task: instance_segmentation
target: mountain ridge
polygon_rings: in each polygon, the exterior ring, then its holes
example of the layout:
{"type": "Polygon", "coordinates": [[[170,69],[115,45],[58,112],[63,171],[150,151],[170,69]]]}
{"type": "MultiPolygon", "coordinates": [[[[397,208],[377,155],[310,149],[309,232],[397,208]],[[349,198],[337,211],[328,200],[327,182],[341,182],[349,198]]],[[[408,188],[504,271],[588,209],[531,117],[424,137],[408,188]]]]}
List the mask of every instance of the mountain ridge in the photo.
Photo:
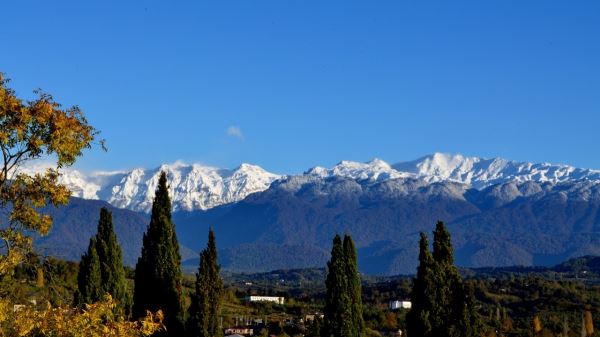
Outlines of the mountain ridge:
{"type": "MultiPolygon", "coordinates": [[[[302,268],[324,266],[327,260],[332,237],[336,234],[350,233],[356,241],[361,272],[385,275],[414,272],[417,261],[419,232],[431,232],[437,220],[445,221],[451,232],[458,265],[471,267],[521,265],[549,265],[571,257],[600,254],[600,182],[588,180],[557,182],[511,181],[478,190],[462,183],[450,181],[429,182],[415,178],[401,178],[371,181],[338,176],[298,175],[275,181],[267,190],[250,194],[242,200],[205,210],[175,211],[173,217],[181,246],[187,249],[185,265],[197,265],[197,252],[205,246],[207,228],[212,227],[216,233],[224,270],[243,271],[264,271],[280,268],[302,268]]],[[[36,240],[36,246],[52,255],[79,259],[96,225],[99,206],[110,205],[103,201],[73,198],[70,204],[55,210],[55,225],[48,236],[36,240]]],[[[137,256],[142,235],[147,225],[148,214],[114,207],[115,224],[127,261],[133,261],[137,256]]]]}
{"type": "MultiPolygon", "coordinates": [[[[258,166],[244,163],[234,169],[224,169],[198,164],[186,164],[182,162],[176,162],[172,164],[165,164],[153,169],[138,168],[127,171],[101,172],[93,172],[86,174],[76,170],[68,169],[62,171],[61,181],[71,189],[75,197],[104,200],[116,207],[145,212],[149,212],[159,172],[163,170],[167,172],[170,182],[170,189],[174,210],[190,211],[210,209],[221,205],[234,203],[242,200],[251,194],[267,190],[273,182],[287,179],[294,175],[282,175],[269,172],[258,166]]],[[[323,178],[342,177],[364,182],[381,182],[396,179],[416,179],[431,183],[448,181],[461,183],[480,190],[493,185],[514,181],[519,182],[535,181],[556,183],[581,180],[600,181],[600,170],[584,169],[566,165],[560,165],[511,161],[499,157],[490,159],[439,153],[435,153],[415,160],[390,164],[377,158],[367,162],[342,161],[330,168],[316,166],[296,176],[303,176],[323,178]]]]}

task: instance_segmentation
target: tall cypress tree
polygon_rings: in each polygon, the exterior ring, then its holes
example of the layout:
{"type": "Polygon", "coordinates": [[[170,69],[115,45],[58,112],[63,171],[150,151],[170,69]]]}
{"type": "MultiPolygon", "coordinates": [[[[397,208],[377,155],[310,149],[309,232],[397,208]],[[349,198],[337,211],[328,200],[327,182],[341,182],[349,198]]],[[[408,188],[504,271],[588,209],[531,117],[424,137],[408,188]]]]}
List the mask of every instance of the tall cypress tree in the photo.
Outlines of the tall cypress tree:
{"type": "Polygon", "coordinates": [[[461,310],[457,305],[464,300],[461,287],[462,280],[457,269],[453,263],[453,250],[450,235],[443,222],[438,221],[435,229],[433,233],[434,238],[432,255],[435,262],[435,267],[433,275],[435,304],[432,309],[430,320],[432,327],[432,333],[436,336],[442,335],[447,336],[452,336],[454,331],[457,329],[456,322],[461,310]]]}
{"type": "Polygon", "coordinates": [[[129,312],[131,304],[131,298],[127,288],[125,272],[123,265],[121,249],[116,236],[114,232],[112,220],[112,214],[107,208],[103,207],[100,212],[100,217],[97,236],[96,247],[100,262],[100,267],[102,282],[102,292],[111,294],[121,310],[129,312]]]}
{"type": "Polygon", "coordinates": [[[343,244],[340,236],[336,235],[333,241],[333,245],[331,255],[331,259],[328,264],[328,273],[326,281],[327,292],[324,313],[324,326],[323,324],[321,335],[325,337],[361,337],[365,335],[365,328],[362,313],[363,309],[361,295],[361,287],[360,276],[358,272],[356,250],[352,238],[348,235],[344,236],[343,244]]]}
{"type": "Polygon", "coordinates": [[[76,306],[81,306],[87,303],[90,304],[99,301],[103,296],[100,260],[96,248],[96,237],[91,237],[87,250],[82,257],[79,265],[78,278],[78,289],[76,292],[74,301],[76,306]]]}
{"type": "Polygon", "coordinates": [[[419,247],[419,263],[416,276],[413,282],[411,298],[412,308],[408,313],[406,323],[409,336],[421,337],[422,336],[430,336],[432,328],[429,319],[432,307],[435,303],[432,294],[433,285],[431,281],[434,265],[434,261],[429,250],[429,246],[428,239],[425,233],[421,233],[419,247]]]}
{"type": "Polygon", "coordinates": [[[219,273],[220,269],[218,264],[216,243],[213,229],[209,229],[208,242],[206,249],[201,252],[199,270],[196,275],[195,292],[191,297],[191,304],[189,310],[186,333],[191,337],[218,337],[223,335],[220,325],[219,318],[223,288],[223,283],[219,273]]]}
{"type": "Polygon", "coordinates": [[[133,313],[135,318],[144,317],[147,310],[154,311],[162,310],[164,314],[164,323],[167,330],[158,334],[164,336],[179,337],[183,335],[182,282],[181,266],[180,268],[181,258],[174,225],[171,219],[171,202],[168,192],[166,173],[161,172],[153,203],[150,223],[146,232],[143,237],[143,245],[141,255],[136,265],[133,313]]]}
{"type": "Polygon", "coordinates": [[[357,262],[357,256],[355,246],[351,236],[345,235],[343,243],[343,248],[345,260],[345,272],[347,283],[347,291],[349,295],[350,316],[349,321],[351,324],[345,336],[365,336],[365,329],[363,315],[363,308],[361,292],[361,282],[357,262]]]}
{"type": "Polygon", "coordinates": [[[453,252],[453,248],[451,242],[451,237],[449,232],[442,221],[438,221],[436,224],[436,228],[433,232],[434,237],[433,248],[433,257],[436,262],[447,267],[453,266],[454,261],[453,252]]]}
{"type": "Polygon", "coordinates": [[[462,282],[456,283],[456,294],[453,305],[455,315],[454,320],[455,329],[451,332],[451,336],[480,336],[482,325],[481,319],[476,309],[475,302],[474,288],[473,284],[461,281],[462,282]]]}
{"type": "Polygon", "coordinates": [[[81,260],[78,278],[78,290],[75,301],[79,306],[85,303],[92,303],[99,300],[106,294],[111,294],[117,305],[117,310],[123,313],[127,311],[130,305],[130,298],[127,287],[121,253],[121,249],[113,229],[112,219],[112,215],[107,209],[103,207],[100,212],[100,218],[97,233],[90,241],[88,250],[81,260]]]}
{"type": "Polygon", "coordinates": [[[326,280],[326,286],[327,290],[324,311],[324,324],[322,330],[322,337],[345,337],[344,333],[347,328],[345,320],[349,318],[349,301],[346,286],[347,284],[344,251],[341,237],[337,234],[333,241],[333,245],[331,253],[331,258],[328,264],[328,274],[326,280]]]}
{"type": "Polygon", "coordinates": [[[441,220],[436,225],[434,233],[433,253],[430,254],[426,235],[421,233],[419,264],[416,277],[413,284],[412,299],[413,304],[407,318],[408,335],[412,337],[456,336],[465,337],[477,336],[479,332],[479,317],[474,307],[474,298],[472,290],[465,284],[453,263],[453,251],[450,234],[441,220]]]}

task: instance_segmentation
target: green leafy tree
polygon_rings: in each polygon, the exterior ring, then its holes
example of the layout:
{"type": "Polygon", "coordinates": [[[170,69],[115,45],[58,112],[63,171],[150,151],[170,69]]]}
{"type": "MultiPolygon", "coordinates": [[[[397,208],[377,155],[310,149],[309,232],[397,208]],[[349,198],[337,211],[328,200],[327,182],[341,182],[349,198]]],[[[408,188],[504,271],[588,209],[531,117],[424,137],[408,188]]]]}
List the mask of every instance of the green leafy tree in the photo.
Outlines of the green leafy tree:
{"type": "Polygon", "coordinates": [[[174,225],[171,219],[171,202],[168,192],[166,173],[161,172],[152,207],[150,223],[146,232],[143,237],[143,244],[141,256],[136,265],[134,284],[134,296],[133,315],[137,318],[145,316],[147,310],[153,311],[162,310],[164,314],[164,320],[166,331],[159,334],[174,337],[179,337],[183,335],[182,279],[180,263],[181,259],[174,225]]]}
{"type": "Polygon", "coordinates": [[[85,303],[90,304],[103,299],[105,294],[110,294],[121,312],[128,312],[131,304],[131,298],[127,288],[125,273],[122,260],[121,248],[114,232],[112,220],[112,215],[104,206],[100,211],[100,218],[97,233],[90,242],[90,246],[87,254],[94,251],[95,260],[92,260],[88,257],[84,255],[81,260],[78,278],[78,290],[75,297],[76,305],[80,306],[85,303]],[[99,269],[100,273],[100,285],[95,283],[96,274],[95,269],[99,269]]]}
{"type": "Polygon", "coordinates": [[[187,324],[187,335],[191,337],[218,337],[223,335],[219,320],[223,290],[223,282],[220,275],[220,268],[218,264],[217,251],[215,238],[213,230],[209,229],[208,242],[206,249],[201,252],[199,269],[196,275],[195,291],[191,298],[191,302],[187,324]]]}

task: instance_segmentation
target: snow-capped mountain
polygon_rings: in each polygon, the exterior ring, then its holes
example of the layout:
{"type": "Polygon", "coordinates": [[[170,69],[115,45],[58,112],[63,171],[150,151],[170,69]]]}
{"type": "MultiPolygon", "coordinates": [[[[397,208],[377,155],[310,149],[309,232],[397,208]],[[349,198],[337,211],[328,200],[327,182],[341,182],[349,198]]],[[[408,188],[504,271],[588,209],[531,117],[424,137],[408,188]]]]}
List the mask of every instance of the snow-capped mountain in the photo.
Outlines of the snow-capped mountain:
{"type": "Polygon", "coordinates": [[[304,174],[311,176],[315,176],[324,178],[334,176],[344,177],[356,180],[365,180],[371,182],[382,181],[400,178],[414,177],[414,174],[403,172],[396,170],[383,160],[376,158],[366,163],[364,163],[349,161],[343,161],[329,169],[317,166],[309,170],[304,174]]]}
{"type": "MultiPolygon", "coordinates": [[[[248,164],[242,164],[234,170],[222,169],[196,164],[189,165],[178,162],[173,164],[164,164],[157,168],[148,170],[139,168],[128,171],[104,172],[94,172],[87,174],[71,169],[63,170],[60,181],[69,187],[75,197],[104,200],[117,207],[146,212],[151,210],[152,201],[161,170],[168,174],[170,193],[174,210],[203,210],[238,201],[253,193],[266,190],[273,181],[283,177],[269,172],[257,166],[248,164]]],[[[34,168],[29,168],[29,171],[40,171],[43,167],[39,166],[34,168]]]]}
{"type": "Polygon", "coordinates": [[[524,162],[511,161],[501,158],[486,159],[478,157],[466,157],[459,154],[455,155],[436,153],[413,161],[401,162],[391,165],[379,159],[375,159],[366,163],[343,161],[328,170],[320,166],[309,170],[304,174],[323,178],[335,176],[371,182],[377,182],[399,178],[408,178],[421,179],[428,182],[451,181],[465,184],[472,188],[481,189],[489,186],[507,182],[525,182],[530,181],[555,183],[584,180],[600,182],[600,170],[583,169],[565,165],[555,165],[547,163],[536,164],[524,162]]]}
{"type": "Polygon", "coordinates": [[[116,207],[147,211],[151,209],[153,195],[157,185],[160,172],[165,171],[169,177],[170,193],[175,210],[184,210],[207,209],[224,204],[230,203],[244,199],[247,195],[267,189],[273,181],[281,178],[281,176],[268,172],[257,166],[244,163],[234,170],[221,169],[194,164],[195,165],[176,164],[170,165],[164,165],[154,170],[148,170],[136,169],[123,176],[117,184],[110,187],[110,194],[100,190],[99,196],[116,207]]]}
{"type": "Polygon", "coordinates": [[[534,163],[510,161],[502,158],[485,159],[478,157],[466,157],[459,154],[455,155],[437,153],[409,162],[403,162],[392,165],[395,170],[410,173],[419,178],[432,182],[449,180],[464,183],[474,188],[481,189],[493,185],[510,181],[521,182],[531,181],[556,183],[581,180],[600,181],[600,170],[583,169],[565,165],[557,165],[546,163],[532,164],[534,163]]]}
{"type": "MultiPolygon", "coordinates": [[[[582,169],[561,165],[521,163],[502,159],[486,159],[456,155],[434,154],[418,160],[391,165],[379,159],[364,163],[344,161],[330,168],[316,167],[300,175],[284,176],[269,173],[257,166],[244,164],[233,170],[178,163],[165,165],[149,170],[141,169],[119,172],[99,172],[87,174],[71,170],[65,170],[62,179],[80,197],[103,200],[117,207],[149,212],[160,170],[169,175],[170,192],[175,210],[205,210],[200,212],[174,213],[180,244],[195,251],[202,249],[207,228],[214,226],[230,270],[251,271],[322,266],[326,263],[331,238],[337,233],[353,233],[365,273],[399,274],[414,273],[418,252],[417,245],[419,232],[429,232],[437,220],[443,219],[452,229],[458,263],[465,266],[499,266],[549,264],[572,257],[600,253],[600,219],[600,171],[582,169]],[[264,261],[265,254],[278,257],[258,266],[251,261],[264,261]],[[214,206],[231,204],[218,210],[214,206]]],[[[106,206],[106,202],[77,199],[69,207],[51,210],[57,214],[73,214],[77,221],[68,221],[71,217],[57,215],[53,233],[37,243],[58,256],[80,257],[96,227],[95,218],[99,207],[106,206]]],[[[114,208],[128,260],[136,261],[147,219],[136,212],[114,208]]]]}
{"type": "MultiPolygon", "coordinates": [[[[274,181],[284,179],[288,177],[268,172],[256,165],[244,164],[233,170],[223,169],[197,164],[190,165],[178,162],[173,164],[165,164],[150,170],[140,168],[126,171],[82,173],[75,170],[64,170],[61,179],[72,191],[74,196],[83,198],[104,200],[117,207],[138,211],[149,212],[160,171],[166,171],[169,177],[170,191],[175,210],[205,210],[221,205],[240,201],[250,194],[268,189],[274,181]]],[[[350,161],[342,161],[331,168],[315,167],[296,177],[305,180],[325,179],[329,177],[342,177],[365,183],[383,182],[394,179],[417,179],[429,183],[445,181],[457,182],[472,188],[481,189],[494,185],[507,182],[525,182],[529,181],[558,183],[572,181],[585,181],[600,182],[600,171],[545,163],[539,164],[511,161],[500,158],[487,159],[476,157],[436,153],[413,161],[396,163],[391,165],[380,159],[375,159],[365,163],[350,161]]],[[[30,169],[38,172],[44,165],[30,169]]]]}

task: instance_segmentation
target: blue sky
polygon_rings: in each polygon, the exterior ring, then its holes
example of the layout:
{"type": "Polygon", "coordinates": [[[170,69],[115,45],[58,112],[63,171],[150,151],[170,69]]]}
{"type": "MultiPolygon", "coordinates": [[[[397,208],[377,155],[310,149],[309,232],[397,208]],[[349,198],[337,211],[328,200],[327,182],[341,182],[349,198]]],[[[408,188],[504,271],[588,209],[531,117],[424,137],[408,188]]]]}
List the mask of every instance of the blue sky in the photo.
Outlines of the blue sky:
{"type": "Polygon", "coordinates": [[[33,89],[40,87],[66,105],[78,104],[107,141],[110,152],[88,151],[77,166],[85,170],[148,167],[179,160],[232,168],[246,161],[280,173],[300,172],[315,165],[330,166],[343,159],[366,161],[376,156],[390,162],[414,159],[436,151],[531,161],[546,161],[600,169],[600,1],[586,1],[246,1],[17,1],[2,4],[3,35],[0,67],[21,97],[30,97],[33,89]]]}

